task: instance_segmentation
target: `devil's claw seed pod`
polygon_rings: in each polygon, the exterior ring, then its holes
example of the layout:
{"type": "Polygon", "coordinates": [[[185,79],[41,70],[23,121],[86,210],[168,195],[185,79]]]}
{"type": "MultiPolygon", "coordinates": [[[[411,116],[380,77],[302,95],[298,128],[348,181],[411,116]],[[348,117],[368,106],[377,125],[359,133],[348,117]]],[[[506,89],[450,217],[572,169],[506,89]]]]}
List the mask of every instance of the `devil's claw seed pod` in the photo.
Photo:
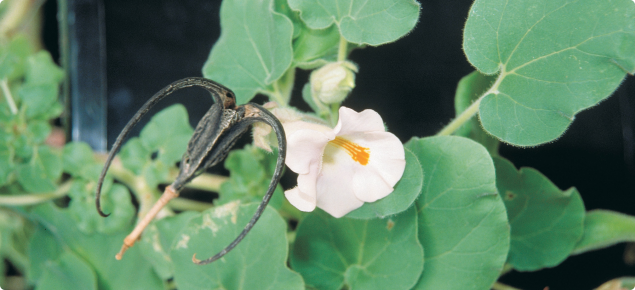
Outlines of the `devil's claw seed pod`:
{"type": "Polygon", "coordinates": [[[358,70],[356,65],[347,61],[340,61],[327,64],[316,70],[311,73],[310,80],[313,97],[325,104],[339,103],[343,101],[355,86],[355,74],[358,70]]]}

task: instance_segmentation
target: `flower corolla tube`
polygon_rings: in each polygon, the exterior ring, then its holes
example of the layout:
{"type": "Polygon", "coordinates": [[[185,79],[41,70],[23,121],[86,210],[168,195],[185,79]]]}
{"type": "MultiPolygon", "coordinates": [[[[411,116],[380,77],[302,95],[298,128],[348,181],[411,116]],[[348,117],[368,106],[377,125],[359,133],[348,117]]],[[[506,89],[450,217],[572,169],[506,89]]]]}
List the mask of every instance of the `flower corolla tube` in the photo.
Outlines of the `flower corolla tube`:
{"type": "Polygon", "coordinates": [[[284,192],[289,202],[302,211],[313,211],[317,206],[335,217],[341,217],[360,207],[366,202],[373,202],[385,197],[393,191],[395,185],[402,177],[405,167],[405,155],[403,145],[395,135],[386,131],[382,120],[378,113],[372,110],[365,110],[359,113],[343,106],[339,110],[339,119],[335,128],[303,121],[294,121],[283,124],[287,137],[287,151],[286,164],[292,171],[298,173],[298,186],[284,192]]]}

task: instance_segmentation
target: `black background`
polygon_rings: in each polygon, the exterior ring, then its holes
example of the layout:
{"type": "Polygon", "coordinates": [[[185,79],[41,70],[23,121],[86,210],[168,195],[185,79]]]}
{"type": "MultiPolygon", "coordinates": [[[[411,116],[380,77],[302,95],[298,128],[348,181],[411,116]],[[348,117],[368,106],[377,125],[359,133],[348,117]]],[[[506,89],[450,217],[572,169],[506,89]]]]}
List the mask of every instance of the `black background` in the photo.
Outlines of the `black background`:
{"type": "MultiPolygon", "coordinates": [[[[368,108],[378,111],[390,130],[404,142],[415,136],[432,136],[455,116],[453,100],[457,82],[474,69],[465,58],[462,49],[462,31],[472,0],[426,0],[421,3],[420,21],[410,34],[392,44],[353,51],[349,58],[360,66],[355,89],[343,105],[358,111],[368,108]]],[[[104,4],[106,25],[108,96],[108,145],[112,144],[126,122],[147,99],[167,84],[184,77],[202,76],[201,70],[213,44],[220,35],[219,16],[220,1],[176,0],[139,1],[105,0],[104,4]]],[[[635,106],[635,78],[629,75],[616,93],[595,107],[579,113],[570,128],[559,140],[533,148],[517,148],[502,144],[500,152],[518,167],[532,167],[538,169],[563,190],[575,185],[581,194],[588,210],[602,208],[635,215],[635,173],[633,165],[633,133],[635,106]]],[[[622,276],[635,276],[635,267],[626,265],[623,259],[625,244],[620,244],[606,249],[571,257],[555,268],[527,273],[512,272],[503,277],[501,281],[523,289],[591,289],[610,279],[622,276]]],[[[185,104],[190,113],[191,123],[195,124],[212,103],[204,91],[189,89],[168,99],[153,110],[158,110],[177,102],[185,104]]],[[[45,37],[47,48],[57,55],[55,13],[56,1],[48,1],[45,7],[45,37]]],[[[308,109],[301,99],[300,89],[307,80],[307,72],[298,70],[296,86],[291,104],[303,109],[308,109]]],[[[261,96],[254,100],[261,103],[267,100],[261,96]]]]}

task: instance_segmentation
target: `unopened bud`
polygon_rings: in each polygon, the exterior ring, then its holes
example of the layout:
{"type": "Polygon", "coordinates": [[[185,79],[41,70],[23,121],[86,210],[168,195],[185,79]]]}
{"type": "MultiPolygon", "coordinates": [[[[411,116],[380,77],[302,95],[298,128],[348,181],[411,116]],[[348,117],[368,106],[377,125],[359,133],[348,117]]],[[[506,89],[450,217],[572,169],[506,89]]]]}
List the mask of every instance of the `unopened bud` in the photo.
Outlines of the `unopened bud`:
{"type": "Polygon", "coordinates": [[[310,80],[313,97],[325,104],[339,103],[343,101],[355,86],[355,74],[358,70],[356,65],[347,61],[340,61],[327,64],[311,73],[310,80]]]}

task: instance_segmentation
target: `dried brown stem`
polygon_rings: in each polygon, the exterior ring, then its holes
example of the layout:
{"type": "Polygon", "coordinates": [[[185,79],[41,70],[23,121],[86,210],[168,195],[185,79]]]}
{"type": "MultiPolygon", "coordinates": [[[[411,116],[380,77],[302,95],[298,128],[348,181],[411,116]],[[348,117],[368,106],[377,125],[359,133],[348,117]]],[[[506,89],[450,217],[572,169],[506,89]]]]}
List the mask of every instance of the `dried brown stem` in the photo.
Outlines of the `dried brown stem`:
{"type": "Polygon", "coordinates": [[[125,239],[121,249],[117,255],[115,256],[117,260],[121,260],[123,255],[127,249],[133,246],[134,244],[139,238],[144,230],[148,225],[156,216],[160,212],[162,208],[166,206],[169,201],[174,198],[178,197],[179,194],[170,186],[166,187],[164,192],[157,202],[153,206],[150,210],[136,226],[133,230],[125,239]]]}

